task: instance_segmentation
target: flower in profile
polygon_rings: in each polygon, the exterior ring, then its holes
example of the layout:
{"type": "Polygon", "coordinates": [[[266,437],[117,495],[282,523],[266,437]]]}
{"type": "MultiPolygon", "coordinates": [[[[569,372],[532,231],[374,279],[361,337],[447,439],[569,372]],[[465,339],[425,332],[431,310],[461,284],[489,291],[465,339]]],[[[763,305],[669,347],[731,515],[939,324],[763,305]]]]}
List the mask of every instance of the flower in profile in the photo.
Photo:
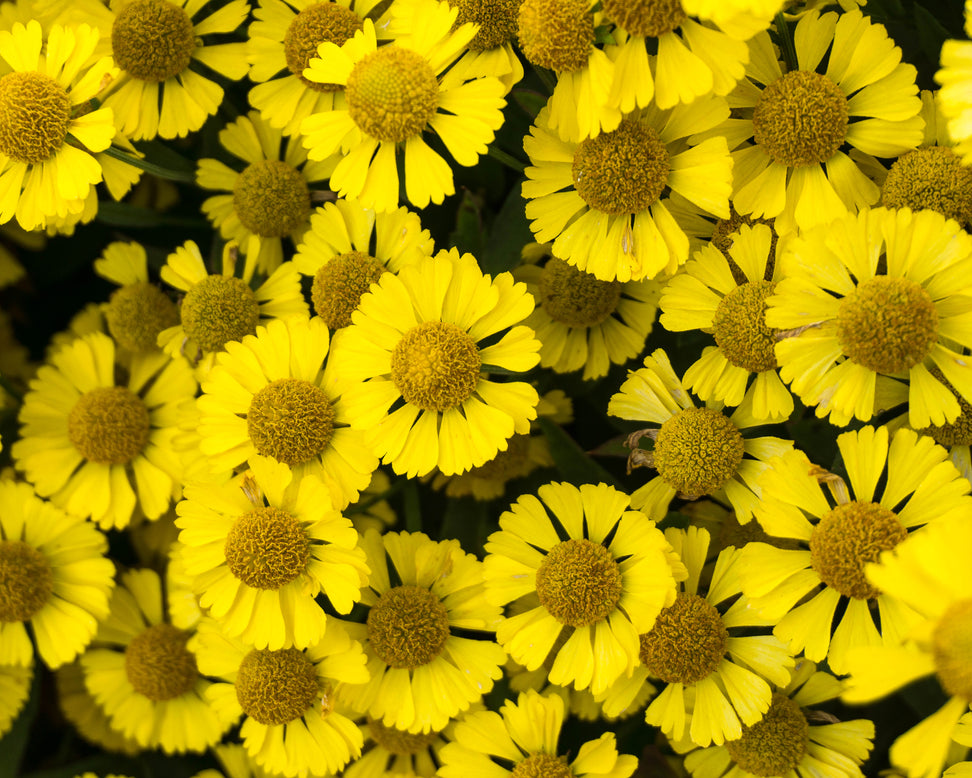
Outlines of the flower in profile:
{"type": "Polygon", "coordinates": [[[826,660],[835,673],[847,673],[849,651],[857,646],[893,644],[912,627],[917,616],[902,599],[873,585],[866,577],[866,565],[877,560],[881,552],[894,548],[924,524],[969,514],[971,509],[970,486],[948,459],[945,449],[905,428],[896,432],[889,445],[887,428],[864,427],[860,431],[841,434],[837,440],[850,485],[812,464],[802,452],[792,451],[773,461],[760,480],[762,500],[754,513],[768,536],[798,540],[798,548],[786,549],[759,542],[746,545],[741,579],[751,606],[776,625],[773,632],[795,653],[802,652],[813,661],[826,660]]]}
{"type": "Polygon", "coordinates": [[[103,528],[127,527],[137,506],[151,520],[162,516],[179,490],[182,467],[172,442],[177,430],[177,410],[180,404],[194,396],[197,386],[186,360],[173,360],[162,352],[118,353],[113,341],[101,332],[80,337],[57,351],[31,383],[20,411],[21,437],[11,448],[14,463],[40,494],[76,516],[89,517],[103,528]]]}
{"type": "Polygon", "coordinates": [[[501,676],[506,653],[491,637],[500,616],[500,607],[490,604],[484,596],[482,563],[471,554],[465,554],[457,540],[435,542],[423,533],[380,533],[369,529],[362,541],[372,575],[361,602],[369,608],[365,624],[347,624],[348,631],[363,643],[371,678],[365,685],[349,679],[338,687],[338,699],[386,726],[418,734],[444,730],[450,719],[480,700],[501,676]]]}
{"type": "Polygon", "coordinates": [[[493,381],[490,367],[513,373],[525,372],[538,364],[540,344],[529,327],[517,325],[533,310],[533,297],[506,272],[493,278],[483,274],[473,256],[452,249],[404,268],[396,275],[385,273],[360,302],[352,317],[353,324],[335,337],[335,368],[349,383],[343,396],[353,429],[364,431],[375,452],[398,473],[422,476],[437,468],[448,476],[483,464],[505,448],[514,433],[527,434],[539,399],[536,390],[524,381],[493,381]]]}
{"type": "Polygon", "coordinates": [[[368,572],[353,524],[332,508],[328,487],[314,475],[295,478],[287,465],[256,455],[249,460],[249,472],[225,484],[187,484],[184,500],[177,505],[182,559],[200,603],[228,637],[237,637],[258,649],[307,648],[323,639],[327,616],[315,598],[324,594],[338,613],[349,613],[367,580],[368,572]]]}
{"type": "Polygon", "coordinates": [[[452,169],[443,157],[423,140],[423,132],[433,130],[459,166],[475,166],[502,123],[506,89],[498,77],[449,69],[478,31],[475,24],[455,25],[459,11],[438,0],[418,0],[420,8],[412,8],[412,24],[392,43],[378,48],[375,25],[367,18],[362,29],[340,48],[331,42],[322,43],[304,74],[311,81],[343,87],[343,99],[332,110],[311,115],[300,124],[310,160],[324,160],[339,151],[342,155],[329,183],[342,197],[359,199],[364,206],[380,211],[394,210],[399,204],[398,148],[403,146],[406,199],[421,209],[455,193],[452,169]]]}
{"type": "Polygon", "coordinates": [[[659,612],[674,602],[676,583],[686,573],[663,535],[643,513],[628,510],[629,497],[606,484],[574,486],[568,483],[552,483],[539,487],[538,496],[523,495],[500,518],[500,531],[491,534],[485,546],[486,597],[497,606],[527,598],[525,611],[505,619],[497,629],[497,640],[515,661],[532,671],[541,666],[566,630],[566,640],[558,649],[548,675],[550,683],[601,693],[621,675],[633,671],[638,655],[638,634],[649,630],[659,612]]]}
{"type": "MultiPolygon", "coordinates": [[[[940,55],[940,69],[935,75],[935,79],[941,86],[937,96],[938,103],[947,122],[948,134],[955,144],[956,152],[965,164],[972,164],[972,97],[970,97],[970,84],[972,84],[972,41],[947,40],[943,43],[940,55]]],[[[966,0],[964,7],[965,27],[966,36],[972,37],[972,2],[966,0]]]]}
{"type": "Polygon", "coordinates": [[[543,776],[547,778],[590,777],[607,778],[629,778],[638,766],[638,757],[618,753],[614,732],[606,732],[597,739],[580,744],[574,761],[568,762],[569,756],[560,754],[558,746],[565,713],[563,699],[556,695],[541,695],[532,690],[519,694],[516,701],[507,700],[498,711],[480,711],[469,713],[457,724],[450,740],[440,753],[442,764],[438,774],[443,778],[461,778],[465,776],[486,774],[502,778],[525,776],[543,776]]]}
{"type": "Polygon", "coordinates": [[[549,110],[542,109],[523,146],[531,161],[522,188],[531,229],[539,242],[553,241],[552,254],[603,281],[629,282],[673,272],[689,258],[689,235],[669,208],[675,195],[679,195],[688,211],[707,211],[721,218],[729,218],[729,196],[732,185],[732,161],[724,137],[712,137],[694,144],[695,135],[711,129],[730,116],[726,100],[713,96],[696,103],[662,112],[653,106],[627,115],[613,130],[576,142],[560,140],[549,128],[549,110]]]}
{"type": "Polygon", "coordinates": [[[845,426],[853,417],[865,421],[882,410],[907,401],[910,425],[916,428],[956,421],[961,409],[953,392],[931,371],[937,369],[962,398],[972,399],[972,365],[956,346],[972,347],[972,335],[967,330],[964,300],[972,290],[972,242],[958,224],[933,211],[888,210],[881,208],[846,216],[829,225],[806,231],[792,241],[782,258],[786,272],[769,301],[766,317],[768,327],[791,331],[775,346],[781,377],[820,418],[829,414],[831,423],[845,426]]]}
{"type": "Polygon", "coordinates": [[[0,225],[14,218],[26,231],[46,227],[49,222],[81,213],[93,186],[103,179],[103,171],[94,154],[109,148],[116,132],[111,108],[105,107],[89,111],[91,99],[98,97],[116,72],[109,58],[95,54],[100,34],[86,23],[70,29],[59,25],[52,26],[45,38],[40,23],[33,19],[26,24],[15,23],[10,30],[0,30],[0,56],[12,69],[0,77],[0,225]]]}

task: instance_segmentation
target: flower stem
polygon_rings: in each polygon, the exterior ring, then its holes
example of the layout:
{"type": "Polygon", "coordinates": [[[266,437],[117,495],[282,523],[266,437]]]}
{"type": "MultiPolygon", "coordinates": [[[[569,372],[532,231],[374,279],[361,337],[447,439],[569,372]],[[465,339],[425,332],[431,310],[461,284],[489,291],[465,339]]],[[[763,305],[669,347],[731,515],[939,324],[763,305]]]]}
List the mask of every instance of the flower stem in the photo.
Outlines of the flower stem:
{"type": "Polygon", "coordinates": [[[488,155],[512,170],[518,173],[523,173],[526,165],[511,155],[493,146],[488,146],[488,155]]]}
{"type": "Polygon", "coordinates": [[[195,183],[195,170],[180,171],[162,166],[123,151],[113,146],[109,146],[103,153],[161,178],[186,183],[195,183]]]}

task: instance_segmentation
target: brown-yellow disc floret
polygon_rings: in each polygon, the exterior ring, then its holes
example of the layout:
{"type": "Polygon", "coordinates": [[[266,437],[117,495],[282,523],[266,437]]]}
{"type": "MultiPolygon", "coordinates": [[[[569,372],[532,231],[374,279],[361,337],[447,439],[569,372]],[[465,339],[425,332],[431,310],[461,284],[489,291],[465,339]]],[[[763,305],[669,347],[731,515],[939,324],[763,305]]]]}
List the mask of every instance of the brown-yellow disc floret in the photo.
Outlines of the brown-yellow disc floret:
{"type": "Polygon", "coordinates": [[[518,37],[521,51],[531,64],[560,72],[572,72],[586,66],[595,40],[594,18],[587,0],[523,0],[518,13],[518,37]]]}
{"type": "Polygon", "coordinates": [[[333,331],[351,325],[351,313],[359,306],[362,295],[369,291],[372,284],[377,282],[386,269],[383,263],[368,254],[358,251],[350,251],[333,257],[320,267],[315,274],[311,290],[311,296],[315,311],[323,320],[329,329],[333,331]]]}
{"type": "Polygon", "coordinates": [[[18,161],[36,165],[49,160],[63,145],[68,132],[71,116],[71,101],[65,89],[49,76],[36,72],[13,72],[0,77],[0,154],[18,161]]]}
{"type": "Polygon", "coordinates": [[[68,413],[68,437],[77,450],[91,463],[116,465],[127,464],[141,453],[148,441],[150,430],[150,418],[148,410],[142,399],[125,387],[98,387],[82,395],[68,413]]]}
{"type": "Polygon", "coordinates": [[[235,683],[237,699],[244,712],[256,721],[267,726],[283,725],[301,718],[314,704],[321,694],[321,687],[314,665],[302,651],[292,648],[280,650],[252,650],[245,656],[240,665],[235,683]]]}
{"type": "Polygon", "coordinates": [[[750,726],[743,726],[742,738],[726,742],[725,746],[736,765],[748,773],[766,778],[789,775],[800,762],[806,753],[809,740],[809,725],[805,715],[797,704],[787,696],[778,692],[773,694],[770,707],[761,720],[750,726]]]}
{"type": "Polygon", "coordinates": [[[369,612],[367,619],[367,633],[372,649],[377,656],[390,667],[412,669],[429,663],[439,656],[450,634],[447,610],[437,595],[425,588],[412,585],[402,585],[390,589],[382,594],[369,612]]]}
{"type": "Polygon", "coordinates": [[[391,356],[391,375],[393,382],[406,401],[424,410],[444,411],[462,404],[475,390],[480,378],[481,360],[475,341],[457,325],[447,322],[432,321],[418,324],[407,331],[393,349],[391,356]]]}
{"type": "Polygon", "coordinates": [[[292,467],[299,465],[322,453],[330,441],[334,430],[335,413],[328,397],[320,387],[301,379],[288,378],[275,380],[254,394],[247,415],[247,427],[249,436],[258,453],[271,457],[292,467]]]}
{"type": "Polygon", "coordinates": [[[522,0],[449,0],[450,6],[458,9],[456,25],[472,22],[479,25],[479,30],[469,45],[472,50],[481,51],[496,48],[514,39],[517,33],[517,17],[522,0]]]}
{"type": "Polygon", "coordinates": [[[245,513],[237,518],[226,537],[224,552],[229,570],[239,580],[248,586],[264,590],[276,590],[299,577],[306,568],[310,553],[308,538],[299,521],[291,513],[278,508],[265,506],[245,513]]]}
{"type": "Polygon", "coordinates": [[[173,699],[184,694],[192,689],[199,677],[195,656],[187,648],[189,633],[166,623],[161,623],[148,628],[131,640],[125,651],[125,669],[127,678],[136,692],[155,702],[160,702],[173,699]]]}
{"type": "Polygon", "coordinates": [[[310,213],[310,193],[307,183],[299,171],[285,162],[278,160],[263,160],[251,164],[240,174],[234,187],[233,198],[234,209],[241,222],[250,232],[263,237],[283,237],[291,233],[307,220],[310,213]]]}
{"type": "Polygon", "coordinates": [[[209,352],[222,350],[227,342],[240,340],[247,335],[255,334],[260,315],[259,305],[251,288],[242,280],[233,276],[211,275],[202,279],[189,290],[181,303],[180,314],[183,327],[188,337],[196,341],[203,350],[209,352]]]}
{"type": "Polygon", "coordinates": [[[948,694],[972,702],[972,633],[972,599],[963,599],[951,604],[941,616],[933,632],[932,639],[932,650],[937,674],[942,686],[948,694]]]}
{"type": "Polygon", "coordinates": [[[587,626],[603,620],[615,609],[622,593],[623,583],[620,568],[608,549],[589,540],[572,538],[555,545],[545,556],[536,573],[536,588],[540,603],[551,615],[563,624],[574,627],[587,626]]]}
{"type": "Polygon", "coordinates": [[[732,290],[721,299],[713,318],[713,335],[719,348],[728,361],[733,365],[754,373],[776,369],[775,347],[777,330],[767,327],[766,320],[767,298],[772,295],[776,285],[774,282],[759,281],[745,283],[732,290]]]}
{"type": "Polygon", "coordinates": [[[538,753],[529,756],[516,764],[513,768],[512,773],[513,778],[571,778],[574,774],[568,764],[566,757],[559,756],[543,753],[538,753]]]}
{"type": "Polygon", "coordinates": [[[385,725],[382,721],[367,717],[367,723],[371,736],[376,744],[392,754],[406,756],[417,754],[428,748],[441,735],[437,729],[426,733],[412,733],[385,725]]]}
{"type": "Polygon", "coordinates": [[[0,623],[24,622],[30,619],[50,600],[54,587],[53,572],[49,561],[40,551],[20,540],[2,539],[0,543],[0,623]]]}
{"type": "Polygon", "coordinates": [[[639,658],[651,675],[668,683],[694,684],[709,676],[724,659],[728,643],[728,632],[719,613],[714,606],[696,594],[680,592],[672,606],[662,609],[651,630],[639,636],[640,646],[639,658]]]}
{"type": "Polygon", "coordinates": [[[117,66],[136,79],[149,82],[162,82],[184,71],[188,66],[196,45],[192,22],[183,8],[167,0],[132,0],[116,16],[111,32],[112,52],[117,66]]]}
{"type": "Polygon", "coordinates": [[[142,352],[156,349],[158,336],[160,332],[179,323],[179,311],[174,302],[157,287],[147,282],[136,282],[117,289],[111,296],[104,312],[109,331],[112,336],[120,346],[134,352],[142,352]]]}
{"type": "Polygon", "coordinates": [[[954,219],[967,228],[972,220],[972,168],[966,167],[955,153],[948,147],[933,146],[916,149],[901,156],[891,166],[882,189],[882,205],[891,208],[909,208],[914,211],[925,209],[933,210],[948,218],[954,219]]]}
{"type": "Polygon", "coordinates": [[[340,90],[341,86],[334,84],[319,83],[306,79],[303,74],[311,59],[318,57],[318,47],[321,43],[330,42],[340,47],[363,28],[363,20],[357,13],[339,3],[328,0],[311,5],[301,10],[289,25],[284,37],[284,51],[288,69],[313,91],[330,92],[340,90]]]}
{"type": "Polygon", "coordinates": [[[646,37],[658,37],[674,30],[684,22],[687,16],[679,0],[602,0],[603,9],[608,18],[633,36],[646,37]]]}
{"type": "Polygon", "coordinates": [[[679,493],[691,500],[715,492],[736,474],[744,453],[744,441],[738,428],[723,413],[707,408],[691,408],[680,411],[663,424],[656,437],[652,462],[662,479],[679,493]]]}
{"type": "Polygon", "coordinates": [[[556,257],[548,259],[540,274],[538,302],[551,319],[571,327],[594,327],[601,323],[616,310],[621,297],[622,283],[615,281],[601,281],[591,274],[585,272],[556,257]]]}

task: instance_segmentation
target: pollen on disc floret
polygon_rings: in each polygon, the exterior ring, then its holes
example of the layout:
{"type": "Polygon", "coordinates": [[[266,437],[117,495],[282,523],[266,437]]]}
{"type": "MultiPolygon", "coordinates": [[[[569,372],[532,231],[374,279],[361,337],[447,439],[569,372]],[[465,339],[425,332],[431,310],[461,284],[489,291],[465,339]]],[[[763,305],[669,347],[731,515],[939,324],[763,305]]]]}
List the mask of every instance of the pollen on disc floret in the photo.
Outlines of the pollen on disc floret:
{"type": "Polygon", "coordinates": [[[394,348],[391,355],[391,379],[406,401],[424,410],[443,411],[460,405],[472,395],[478,385],[482,361],[474,339],[456,325],[448,322],[428,321],[417,325],[408,330],[394,348]]]}
{"type": "Polygon", "coordinates": [[[448,614],[440,599],[428,589],[413,584],[394,587],[383,593],[369,612],[367,619],[368,636],[374,653],[390,667],[411,669],[430,663],[441,653],[450,634],[448,614]]]}
{"type": "Polygon", "coordinates": [[[148,410],[143,400],[124,386],[97,387],[82,395],[67,414],[68,437],[77,450],[89,461],[101,464],[119,465],[128,463],[141,453],[148,441],[150,430],[150,419],[148,410]]]}
{"type": "Polygon", "coordinates": [[[283,725],[301,718],[320,696],[320,686],[314,665],[302,651],[292,648],[280,650],[252,650],[242,660],[235,683],[237,699],[244,712],[256,721],[267,726],[283,725]]]}
{"type": "Polygon", "coordinates": [[[651,630],[640,636],[640,659],[651,675],[668,683],[694,684],[709,676],[724,659],[728,643],[728,632],[720,614],[715,607],[697,594],[680,592],[672,606],[662,609],[651,630]]]}
{"type": "Polygon", "coordinates": [[[271,457],[292,467],[302,464],[321,453],[327,446],[333,436],[335,413],[330,400],[322,389],[306,380],[287,378],[271,382],[253,395],[247,416],[247,427],[249,436],[258,453],[271,457]]]}
{"type": "Polygon", "coordinates": [[[171,700],[184,694],[192,689],[199,678],[195,657],[186,646],[190,634],[165,622],[150,627],[132,639],[125,651],[125,673],[135,691],[155,702],[171,700]]]}
{"type": "Polygon", "coordinates": [[[572,72],[586,66],[595,40],[594,21],[588,0],[523,0],[518,12],[518,37],[521,51],[531,64],[561,72],[572,72]]]}
{"type": "Polygon", "coordinates": [[[63,146],[71,119],[71,101],[65,89],[49,76],[36,72],[13,72],[0,77],[0,154],[30,164],[39,164],[48,160],[63,146]]]}
{"type": "Polygon", "coordinates": [[[673,488],[690,499],[715,492],[736,474],[744,453],[744,442],[740,432],[733,422],[720,412],[709,408],[688,408],[677,413],[663,424],[656,437],[653,455],[653,462],[661,477],[673,488]]]}
{"type": "Polygon", "coordinates": [[[113,24],[111,35],[113,57],[120,68],[136,78],[148,82],[162,82],[184,71],[188,66],[196,45],[192,23],[184,8],[166,0],[132,0],[117,16],[113,24]]]}

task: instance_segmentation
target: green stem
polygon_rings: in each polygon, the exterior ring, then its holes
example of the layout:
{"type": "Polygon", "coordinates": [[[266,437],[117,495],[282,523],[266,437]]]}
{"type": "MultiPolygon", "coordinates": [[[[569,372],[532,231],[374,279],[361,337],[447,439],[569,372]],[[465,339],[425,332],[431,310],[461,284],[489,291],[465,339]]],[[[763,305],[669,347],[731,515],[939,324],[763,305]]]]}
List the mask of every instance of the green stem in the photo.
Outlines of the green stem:
{"type": "Polygon", "coordinates": [[[541,81],[547,89],[549,94],[552,95],[556,86],[556,77],[547,69],[535,66],[534,69],[541,81]]]}
{"type": "Polygon", "coordinates": [[[523,173],[525,168],[525,164],[506,152],[491,145],[488,148],[488,155],[512,170],[518,173],[523,173]]]}
{"type": "Polygon", "coordinates": [[[103,152],[109,156],[162,178],[185,183],[195,183],[195,171],[179,171],[161,166],[123,151],[113,146],[110,146],[103,152]]]}
{"type": "Polygon", "coordinates": [[[788,72],[794,71],[798,69],[798,60],[792,36],[787,22],[782,11],[776,14],[775,21],[775,25],[781,45],[782,51],[788,72]]]}

